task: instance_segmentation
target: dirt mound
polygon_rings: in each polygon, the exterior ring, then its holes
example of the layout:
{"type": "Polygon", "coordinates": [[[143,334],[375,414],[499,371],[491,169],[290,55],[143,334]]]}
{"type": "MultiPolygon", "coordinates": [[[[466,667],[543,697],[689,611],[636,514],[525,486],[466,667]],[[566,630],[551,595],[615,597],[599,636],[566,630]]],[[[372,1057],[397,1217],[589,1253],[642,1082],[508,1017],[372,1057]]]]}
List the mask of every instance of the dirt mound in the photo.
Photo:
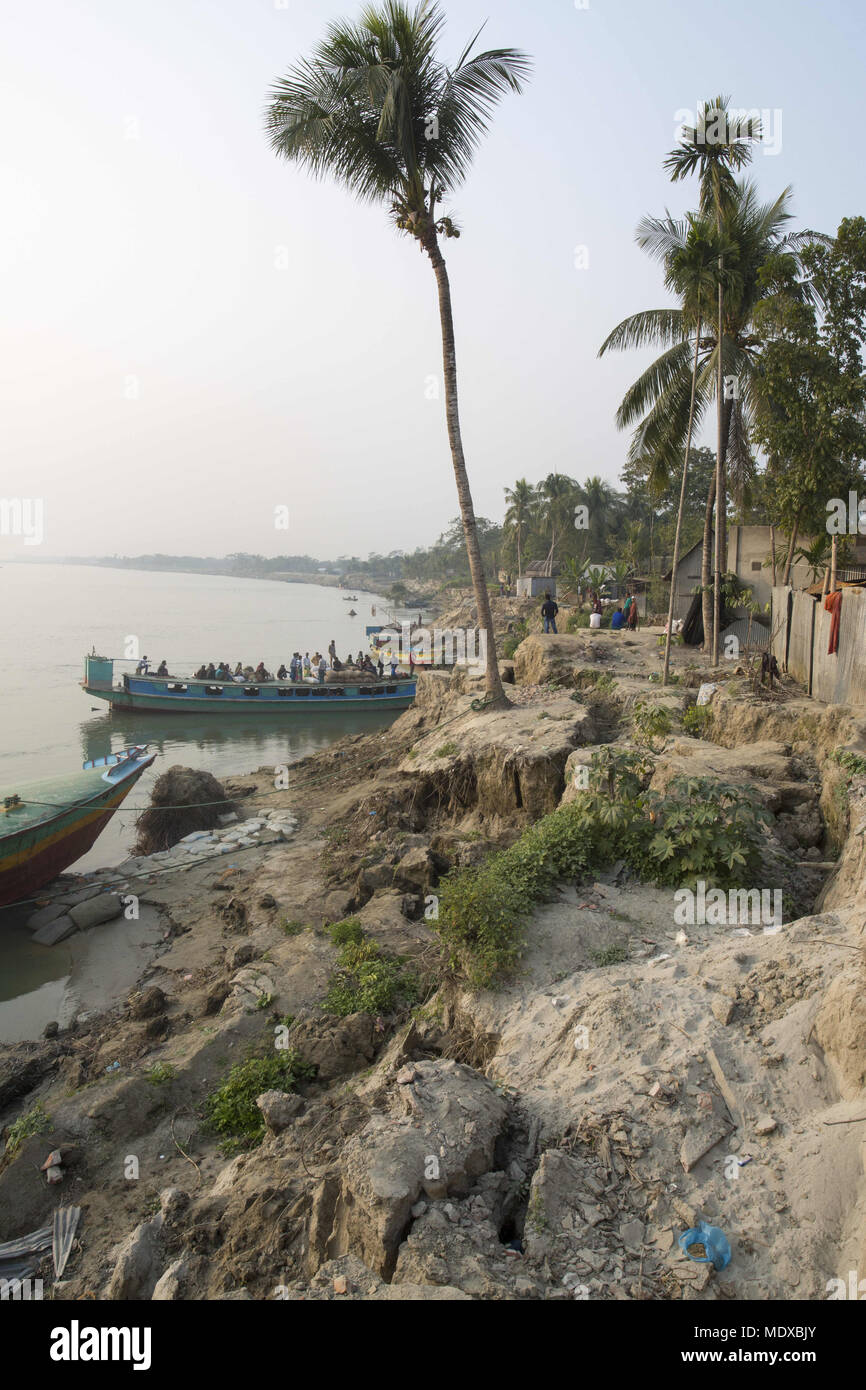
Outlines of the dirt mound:
{"type": "Polygon", "coordinates": [[[862,963],[857,963],[846,970],[833,981],[825,996],[815,1022],[815,1039],[822,1048],[829,1063],[841,1096],[847,1100],[857,1099],[866,1087],[866,998],[864,992],[866,973],[862,963]]]}
{"type": "Polygon", "coordinates": [[[140,815],[136,822],[138,838],[134,851],[135,855],[146,855],[168,849],[193,832],[212,829],[218,825],[221,817],[233,811],[234,807],[220,782],[208,772],[175,765],[157,778],[151,796],[151,807],[140,815]]]}

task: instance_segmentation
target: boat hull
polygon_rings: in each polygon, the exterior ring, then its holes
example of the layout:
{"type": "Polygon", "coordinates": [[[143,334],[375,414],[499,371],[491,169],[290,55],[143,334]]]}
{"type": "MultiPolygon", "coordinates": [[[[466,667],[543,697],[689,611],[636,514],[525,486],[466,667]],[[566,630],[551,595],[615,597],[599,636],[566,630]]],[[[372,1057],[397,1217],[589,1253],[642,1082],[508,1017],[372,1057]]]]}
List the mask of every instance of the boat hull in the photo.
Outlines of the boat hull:
{"type": "Polygon", "coordinates": [[[85,801],[65,807],[52,817],[0,837],[0,906],[28,899],[42,886],[52,880],[87,853],[141,774],[154,761],[151,756],[117,785],[105,784],[104,789],[85,801]]]}
{"type": "Polygon", "coordinates": [[[275,718],[373,709],[398,712],[411,707],[417,689],[414,681],[401,682],[389,687],[337,687],[313,685],[245,687],[259,690],[257,695],[246,695],[244,685],[226,686],[222,694],[206,694],[206,682],[155,682],[149,686],[143,681],[126,678],[125,688],[101,689],[85,684],[82,689],[89,695],[107,702],[116,711],[129,712],[168,713],[275,718]],[[184,687],[173,691],[166,689],[168,684],[184,687]]]}

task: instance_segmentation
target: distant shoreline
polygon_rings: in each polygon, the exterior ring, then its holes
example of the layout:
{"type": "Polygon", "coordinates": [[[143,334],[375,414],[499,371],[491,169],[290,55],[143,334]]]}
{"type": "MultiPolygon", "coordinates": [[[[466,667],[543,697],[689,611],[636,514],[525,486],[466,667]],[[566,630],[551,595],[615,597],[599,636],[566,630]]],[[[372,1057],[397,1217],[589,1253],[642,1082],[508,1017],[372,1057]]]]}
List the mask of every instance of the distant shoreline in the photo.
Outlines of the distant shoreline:
{"type": "MultiPolygon", "coordinates": [[[[349,591],[372,596],[380,600],[387,596],[386,591],[396,580],[385,576],[365,577],[363,582],[358,582],[358,576],[304,571],[267,571],[245,572],[234,569],[219,567],[217,560],[210,563],[203,561],[201,566],[176,563],[148,564],[138,562],[90,557],[41,557],[20,555],[13,557],[0,558],[0,568],[4,564],[30,564],[87,567],[143,573],[167,573],[188,574],[246,580],[258,580],[288,584],[303,584],[335,589],[343,588],[349,591]]],[[[409,598],[399,604],[399,608],[431,607],[435,594],[409,594],[409,598]]]]}

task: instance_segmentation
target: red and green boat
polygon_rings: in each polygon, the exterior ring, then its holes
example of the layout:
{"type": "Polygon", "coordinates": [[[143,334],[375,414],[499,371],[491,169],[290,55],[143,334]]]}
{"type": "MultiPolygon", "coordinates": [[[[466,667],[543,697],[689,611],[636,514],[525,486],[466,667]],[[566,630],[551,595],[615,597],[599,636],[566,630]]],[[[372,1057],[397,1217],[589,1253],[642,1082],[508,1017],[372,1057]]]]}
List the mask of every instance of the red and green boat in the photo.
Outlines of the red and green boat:
{"type": "Polygon", "coordinates": [[[0,793],[0,906],[27,899],[87,852],[143,772],[154,760],[156,754],[148,754],[146,746],[138,746],[84,763],[82,771],[67,776],[20,784],[0,793]]]}

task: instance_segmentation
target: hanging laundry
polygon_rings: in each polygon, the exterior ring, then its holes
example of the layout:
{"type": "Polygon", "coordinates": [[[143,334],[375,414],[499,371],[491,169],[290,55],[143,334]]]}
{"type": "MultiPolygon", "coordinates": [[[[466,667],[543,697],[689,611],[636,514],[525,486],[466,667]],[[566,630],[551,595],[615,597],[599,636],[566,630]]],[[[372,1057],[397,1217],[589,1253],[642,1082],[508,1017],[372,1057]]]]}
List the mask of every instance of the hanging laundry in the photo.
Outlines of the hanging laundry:
{"type": "Polygon", "coordinates": [[[842,599],[842,591],[837,591],[828,595],[824,601],[824,609],[832,614],[828,650],[828,654],[836,654],[838,650],[841,605],[842,599]]]}

